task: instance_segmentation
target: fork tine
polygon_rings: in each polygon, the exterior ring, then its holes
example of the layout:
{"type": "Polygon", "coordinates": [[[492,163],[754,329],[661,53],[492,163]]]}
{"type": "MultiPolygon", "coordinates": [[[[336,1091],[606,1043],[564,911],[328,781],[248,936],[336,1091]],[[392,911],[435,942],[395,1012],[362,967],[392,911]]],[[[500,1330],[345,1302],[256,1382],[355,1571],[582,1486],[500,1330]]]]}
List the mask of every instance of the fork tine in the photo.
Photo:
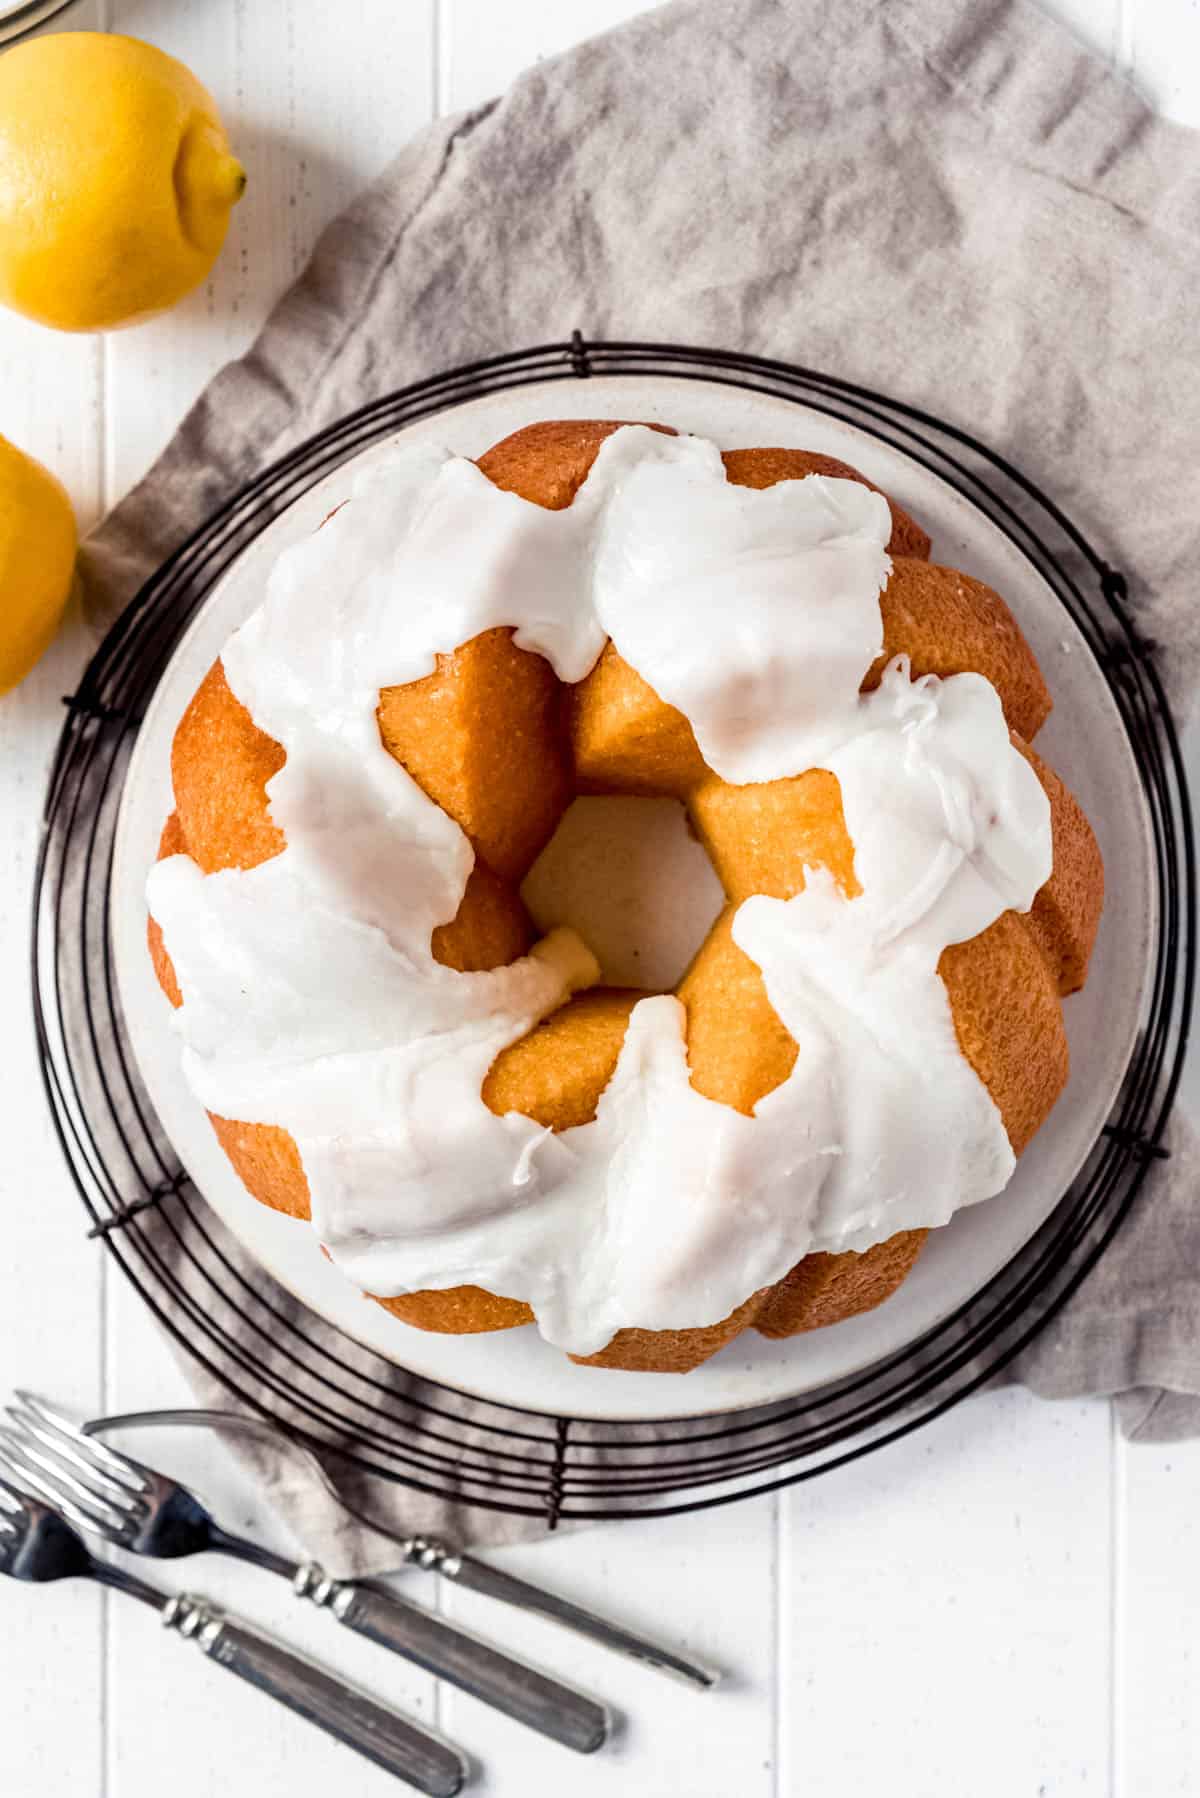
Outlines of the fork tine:
{"type": "Polygon", "coordinates": [[[0,1464],[18,1482],[14,1485],[0,1476],[0,1483],[11,1499],[16,1500],[21,1513],[27,1515],[29,1500],[45,1503],[67,1522],[84,1531],[96,1532],[99,1526],[46,1482],[33,1470],[26,1469],[20,1462],[14,1459],[11,1449],[0,1441],[0,1464]]]}
{"type": "Polygon", "coordinates": [[[96,1534],[99,1527],[91,1521],[68,1500],[56,1494],[48,1487],[43,1487],[35,1475],[22,1475],[31,1498],[43,1504],[63,1520],[81,1531],[96,1534]]]}
{"type": "Polygon", "coordinates": [[[0,1476],[0,1507],[10,1513],[22,1513],[25,1508],[23,1498],[18,1488],[12,1485],[0,1476]]]}
{"type": "Polygon", "coordinates": [[[130,1518],[101,1497],[91,1492],[71,1475],[58,1467],[7,1428],[0,1427],[0,1461],[6,1464],[9,1472],[81,1527],[99,1532],[116,1541],[127,1534],[130,1526],[130,1518]]]}
{"type": "Polygon", "coordinates": [[[133,1492],[140,1494],[148,1490],[148,1481],[141,1466],[97,1438],[89,1437],[67,1417],[26,1389],[15,1390],[16,1407],[9,1406],[10,1413],[17,1409],[23,1416],[30,1415],[74,1451],[71,1458],[82,1457],[99,1471],[103,1471],[133,1492]]]}
{"type": "Polygon", "coordinates": [[[42,1462],[50,1473],[57,1474],[61,1466],[63,1478],[72,1479],[71,1469],[75,1469],[75,1484],[84,1486],[88,1493],[129,1513],[137,1512],[143,1504],[139,1495],[94,1464],[92,1458],[67,1436],[43,1426],[37,1416],[17,1404],[5,1408],[10,1426],[9,1433],[31,1452],[30,1442],[38,1444],[54,1458],[51,1463],[42,1462]]]}

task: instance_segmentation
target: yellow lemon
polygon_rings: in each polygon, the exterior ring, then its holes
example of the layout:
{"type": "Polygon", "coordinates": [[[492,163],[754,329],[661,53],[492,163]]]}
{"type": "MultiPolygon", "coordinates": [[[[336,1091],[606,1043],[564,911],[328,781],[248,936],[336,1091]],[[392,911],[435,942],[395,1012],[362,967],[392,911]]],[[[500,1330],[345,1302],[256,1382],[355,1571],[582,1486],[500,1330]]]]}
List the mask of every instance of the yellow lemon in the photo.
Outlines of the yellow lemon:
{"type": "Polygon", "coordinates": [[[72,506],[63,485],[46,468],[0,436],[0,695],[24,678],[49,645],[57,629],[72,586],[77,540],[72,506]]]}
{"type": "Polygon", "coordinates": [[[168,308],[204,279],[223,244],[232,207],[245,187],[245,172],[232,154],[213,99],[184,65],[149,44],[127,37],[79,31],[33,39],[0,55],[0,302],[44,324],[71,331],[99,331],[138,321],[168,308]]]}

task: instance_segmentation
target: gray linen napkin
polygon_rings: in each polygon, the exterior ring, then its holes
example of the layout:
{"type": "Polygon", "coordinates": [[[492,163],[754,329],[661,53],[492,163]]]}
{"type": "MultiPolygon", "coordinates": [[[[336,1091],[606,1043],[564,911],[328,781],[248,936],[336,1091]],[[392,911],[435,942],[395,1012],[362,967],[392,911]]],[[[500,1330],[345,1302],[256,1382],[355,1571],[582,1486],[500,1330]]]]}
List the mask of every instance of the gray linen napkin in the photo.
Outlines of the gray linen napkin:
{"type": "MultiPolygon", "coordinates": [[[[500,100],[429,127],[323,237],[305,275],[277,308],[251,352],[212,382],[153,471],[90,539],[83,558],[94,620],[105,623],[184,534],[263,463],[361,402],[450,364],[570,333],[717,344],[799,361],[886,391],[960,423],[1021,466],[1065,507],[1113,564],[1134,573],[1133,602],[1181,708],[1192,693],[1200,636],[1191,587],[1200,558],[1200,366],[1191,336],[1200,274],[1200,137],[1163,121],[1060,27],[1017,0],[684,0],[530,70],[500,100]]],[[[1127,1228],[1066,1311],[1022,1358],[1012,1375],[1047,1395],[1117,1392],[1126,1428],[1147,1438],[1200,1430],[1200,1208],[1192,1205],[1195,1151],[1185,1125],[1175,1122],[1172,1160],[1158,1165],[1127,1228]]],[[[338,1530],[281,1463],[258,1457],[280,1505],[316,1550],[340,1566],[382,1564],[358,1534],[338,1530]]],[[[376,1490],[373,1508],[424,1525],[448,1522],[443,1508],[376,1490]]],[[[520,1533],[524,1526],[462,1513],[449,1526],[489,1541],[520,1533]]],[[[221,1400],[195,1366],[187,1369],[203,1401],[221,1400]]]]}

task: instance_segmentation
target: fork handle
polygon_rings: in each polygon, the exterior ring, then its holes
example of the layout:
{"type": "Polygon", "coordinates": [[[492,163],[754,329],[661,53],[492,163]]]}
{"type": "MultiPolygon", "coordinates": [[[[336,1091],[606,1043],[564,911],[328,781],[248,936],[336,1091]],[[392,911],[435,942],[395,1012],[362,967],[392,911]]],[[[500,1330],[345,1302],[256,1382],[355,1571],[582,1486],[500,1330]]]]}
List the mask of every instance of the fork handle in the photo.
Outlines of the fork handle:
{"type": "Polygon", "coordinates": [[[610,1719],[605,1706],[546,1674],[501,1652],[480,1638],[420,1608],[356,1583],[334,1581],[311,1563],[299,1570],[294,1583],[297,1593],[328,1609],[345,1627],[397,1653],[431,1673],[563,1745],[585,1754],[599,1749],[607,1738],[610,1719]]]}
{"type": "Polygon", "coordinates": [[[162,1612],[163,1623],[196,1641],[210,1659],[264,1692],[393,1775],[433,1798],[454,1798],[464,1783],[468,1766],[458,1751],[319,1667],[239,1622],[229,1620],[197,1599],[184,1595],[171,1599],[162,1612]]]}
{"type": "Polygon", "coordinates": [[[628,1630],[557,1595],[494,1566],[426,1539],[415,1539],[413,1559],[455,1583],[567,1627],[623,1655],[704,1691],[719,1683],[720,1673],[703,1663],[628,1630]]]}

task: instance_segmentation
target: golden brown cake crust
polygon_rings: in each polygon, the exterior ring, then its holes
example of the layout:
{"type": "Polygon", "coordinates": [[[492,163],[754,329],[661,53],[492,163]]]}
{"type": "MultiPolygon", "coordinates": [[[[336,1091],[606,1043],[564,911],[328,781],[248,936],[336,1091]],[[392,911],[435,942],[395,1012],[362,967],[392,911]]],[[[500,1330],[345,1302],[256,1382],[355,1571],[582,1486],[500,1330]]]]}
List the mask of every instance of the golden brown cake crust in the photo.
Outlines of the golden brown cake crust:
{"type": "Polygon", "coordinates": [[[1014,730],[1013,741],[1037,773],[1050,802],[1053,844],[1053,872],[1039,892],[1026,921],[1054,976],[1060,995],[1066,996],[1083,988],[1099,925],[1104,896],[1104,870],[1100,851],[1086,814],[1059,777],[1014,730]]]}
{"type": "Polygon", "coordinates": [[[189,852],[206,874],[229,868],[252,868],[280,853],[285,837],[270,821],[265,792],[266,783],[283,765],[286,758],[281,746],[255,726],[249,714],[229,689],[222,663],[218,660],[205,676],[177,728],[172,750],[171,767],[177,819],[185,833],[189,852]]]}
{"type": "Polygon", "coordinates": [[[487,630],[448,656],[439,656],[437,673],[405,685],[383,689],[377,714],[384,747],[404,766],[424,792],[459,824],[471,843],[480,862],[505,881],[517,883],[549,839],[572,794],[572,777],[559,726],[559,682],[544,657],[515,647],[511,629],[487,630]],[[512,806],[509,796],[517,790],[525,795],[524,805],[512,806]]]}
{"type": "MultiPolygon", "coordinates": [[[[802,888],[805,865],[825,864],[850,896],[858,890],[836,779],[820,769],[786,780],[734,788],[710,773],[684,716],[665,704],[609,644],[587,678],[564,693],[544,659],[516,648],[509,630],[493,630],[439,660],[434,675],[381,692],[378,716],[384,746],[468,835],[477,857],[458,915],[432,934],[435,958],[464,972],[502,966],[528,950],[534,933],[515,888],[576,791],[668,792],[683,799],[731,902],[676,989],[686,1009],[689,1064],[698,1091],[747,1113],[791,1071],[798,1049],[768,1002],[760,971],[731,938],[733,908],[752,892],[788,897],[802,888]]],[[[940,964],[961,1048],[996,1102],[1018,1154],[1044,1119],[1067,1076],[1067,1057],[1059,997],[1083,984],[1102,902],[1103,870],[1090,826],[1065,786],[1028,746],[1051,706],[1035,659],[1001,598],[972,577],[927,562],[931,542],[921,527],[890,499],[894,570],[880,602],[886,650],[863,683],[873,685],[890,655],[909,654],[915,674],[980,671],[997,687],[1017,744],[1041,778],[1053,811],[1054,873],[1027,917],[1008,912],[979,937],[945,951],[940,964]]],[[[204,872],[257,866],[285,846],[270,818],[265,786],[285,757],[234,697],[218,661],[203,681],[177,731],[171,759],[176,808],[164,829],[159,854],[189,853],[204,872]]],[[[882,1302],[910,1271],[927,1232],[908,1230],[861,1254],[813,1255],[718,1324],[682,1331],[623,1330],[585,1365],[686,1372],[750,1325],[770,1336],[787,1336],[840,1320],[882,1302]]],[[[588,1121],[614,1069],[637,993],[600,988],[577,996],[495,1061],[482,1090],[498,1115],[513,1109],[557,1130],[588,1121]]],[[[511,435],[481,457],[478,465],[497,485],[554,510],[570,504],[616,421],[544,421],[511,435]]],[[[295,1218],[309,1217],[308,1185],[293,1138],[271,1125],[213,1118],[214,1130],[237,1172],[256,1199],[295,1218]]],[[[412,1326],[457,1333],[509,1328],[530,1321],[528,1306],[471,1285],[376,1301],[412,1326]]],[[[815,473],[868,482],[851,467],[814,453],[770,448],[729,450],[723,457],[730,481],[758,488],[815,473]]],[[[173,1005],[182,999],[160,932],[151,920],[147,936],[159,981],[173,1005]]]]}
{"type": "Polygon", "coordinates": [[[766,1337],[787,1337],[832,1324],[876,1307],[898,1287],[912,1268],[928,1235],[926,1229],[899,1233],[864,1253],[810,1254],[768,1292],[754,1320],[755,1328],[766,1337]]]}
{"type": "Polygon", "coordinates": [[[1031,742],[1050,713],[1052,702],[1038,664],[1003,599],[983,583],[955,569],[897,555],[880,601],[885,647],[864,680],[864,690],[876,686],[889,659],[900,651],[909,655],[915,669],[944,677],[972,671],[987,677],[1001,697],[1009,727],[1031,742]]]}

